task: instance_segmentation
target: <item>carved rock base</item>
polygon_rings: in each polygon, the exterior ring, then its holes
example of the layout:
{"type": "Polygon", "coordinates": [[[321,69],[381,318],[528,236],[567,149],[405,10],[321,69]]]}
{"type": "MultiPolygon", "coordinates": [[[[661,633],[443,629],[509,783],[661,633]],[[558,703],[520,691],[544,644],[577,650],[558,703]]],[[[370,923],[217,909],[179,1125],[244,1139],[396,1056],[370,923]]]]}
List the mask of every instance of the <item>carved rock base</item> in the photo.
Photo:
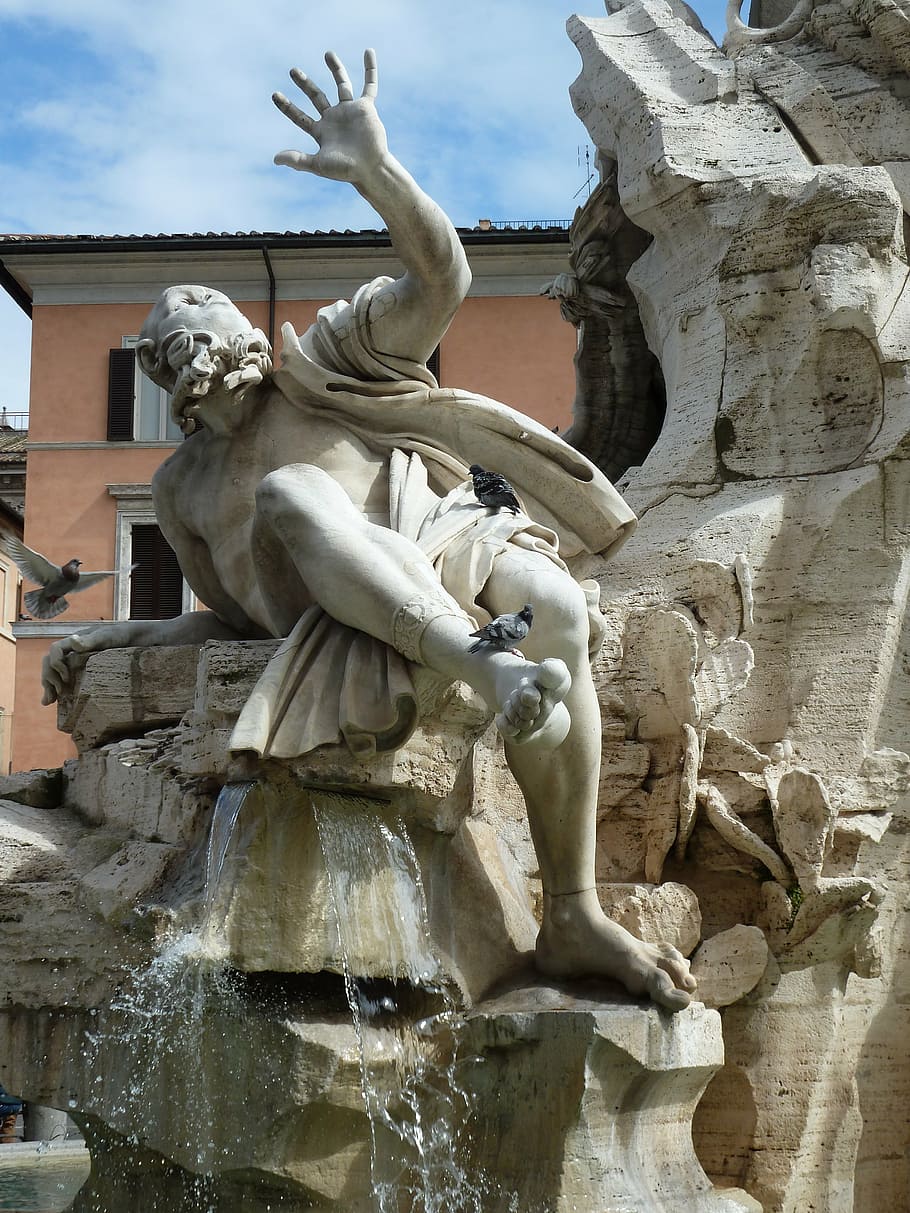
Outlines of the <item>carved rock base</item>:
{"type": "Polygon", "coordinates": [[[760,1205],[740,1190],[714,1190],[694,1156],[690,1127],[695,1104],[723,1059],[719,1016],[696,1004],[675,1016],[636,1003],[611,986],[564,989],[537,984],[504,993],[453,1021],[446,1013],[414,1020],[419,994],[400,990],[386,995],[397,1012],[376,1013],[355,1031],[338,982],[322,978],[303,986],[200,986],[179,1013],[160,1002],[125,1001],[98,1014],[11,1011],[0,1017],[0,1055],[26,1059],[38,1047],[47,1050],[39,1097],[56,1106],[76,1103],[93,1159],[93,1173],[73,1210],[209,1209],[230,1213],[316,1209],[374,1213],[374,1190],[390,1184],[399,1210],[438,1208],[488,1213],[760,1213],[760,1205]],[[416,1150],[407,1130],[417,1124],[416,1105],[425,1146],[416,1150]],[[365,1110],[362,1081],[368,1085],[373,1123],[365,1110]]]}

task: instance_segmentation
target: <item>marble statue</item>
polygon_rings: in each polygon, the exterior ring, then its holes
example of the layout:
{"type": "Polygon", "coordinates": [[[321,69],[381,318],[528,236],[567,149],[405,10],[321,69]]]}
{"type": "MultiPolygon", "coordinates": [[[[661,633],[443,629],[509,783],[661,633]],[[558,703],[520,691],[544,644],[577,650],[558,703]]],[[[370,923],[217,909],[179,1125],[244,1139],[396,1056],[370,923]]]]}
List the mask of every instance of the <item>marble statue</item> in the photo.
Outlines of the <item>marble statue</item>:
{"type": "Polygon", "coordinates": [[[315,324],[300,337],[286,324],[281,369],[273,373],[267,339],[218,291],[195,286],[171,287],[156,303],[141,333],[137,354],[146,373],[173,393],[173,414],[189,437],[155,474],[153,491],[158,519],[193,590],[209,608],[170,620],[112,622],[55,642],[44,664],[45,702],[53,702],[72,677],[67,657],[114,647],[183,644],[211,639],[287,637],[252,693],[234,731],[231,749],[285,758],[343,738],[356,754],[394,748],[413,730],[427,684],[464,680],[487,702],[503,735],[508,763],[524,796],[544,887],[543,918],[536,949],[537,966],[550,977],[605,975],[675,1011],[688,1005],[696,985],[676,948],[643,943],[603,914],[595,887],[594,858],[601,729],[589,658],[603,636],[595,589],[574,581],[563,557],[615,549],[635,526],[635,517],[598,469],[545,428],[491,400],[438,387],[425,365],[468,289],[471,273],[451,223],[391,154],[376,109],[376,56],[368,50],[360,98],[337,55],[325,56],[338,90],[335,104],[299,70],[290,75],[317,111],[313,118],[281,94],[273,96],[279,110],[318,144],[316,152],[283,151],[276,163],[353,185],[383,218],[406,272],[397,280],[376,278],[348,301],[322,309],[315,324]],[[476,627],[531,602],[535,621],[521,653],[471,646],[476,627]],[[503,473],[517,487],[528,513],[487,510],[475,498],[468,469],[476,461],[503,473]]]}

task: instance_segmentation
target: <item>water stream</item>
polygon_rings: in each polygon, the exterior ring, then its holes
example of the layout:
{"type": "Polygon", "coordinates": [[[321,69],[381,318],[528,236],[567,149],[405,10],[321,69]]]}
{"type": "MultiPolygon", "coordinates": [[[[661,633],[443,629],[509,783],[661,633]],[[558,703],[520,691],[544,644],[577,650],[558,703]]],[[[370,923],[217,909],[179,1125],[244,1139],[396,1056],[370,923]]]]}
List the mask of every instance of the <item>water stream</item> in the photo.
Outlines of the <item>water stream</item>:
{"type": "Polygon", "coordinates": [[[366,806],[355,798],[314,794],[312,803],[329,883],[331,908],[338,933],[347,996],[359,1046],[363,1097],[370,1123],[372,1182],[377,1213],[483,1213],[485,1188],[482,1177],[470,1176],[459,1159],[459,1143],[467,1129],[471,1102],[459,1080],[457,1056],[459,1014],[443,980],[431,937],[419,863],[404,823],[399,817],[390,826],[373,806],[366,806]],[[380,929],[371,933],[374,966],[429,994],[441,1009],[414,1022],[399,1014],[394,997],[371,998],[369,981],[355,975],[351,959],[362,951],[364,922],[376,923],[380,929]],[[385,956],[376,948],[384,942],[385,956]]]}

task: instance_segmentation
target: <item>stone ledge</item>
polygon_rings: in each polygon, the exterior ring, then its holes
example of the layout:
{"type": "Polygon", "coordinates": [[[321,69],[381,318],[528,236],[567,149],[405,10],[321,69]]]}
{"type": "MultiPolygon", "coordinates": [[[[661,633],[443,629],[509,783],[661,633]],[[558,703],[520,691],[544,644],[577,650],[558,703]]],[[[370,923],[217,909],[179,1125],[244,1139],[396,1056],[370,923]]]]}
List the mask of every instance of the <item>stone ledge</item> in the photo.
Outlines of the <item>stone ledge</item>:
{"type": "MultiPolygon", "coordinates": [[[[70,733],[82,756],[125,738],[139,737],[167,726],[175,726],[164,757],[185,778],[223,783],[260,777],[292,778],[295,784],[360,792],[391,801],[399,811],[432,814],[447,798],[466,799],[458,794],[460,772],[471,782],[467,768],[474,743],[489,725],[491,714],[479,698],[465,685],[458,683],[440,692],[435,705],[404,746],[395,751],[356,758],[344,744],[326,745],[298,759],[262,762],[251,755],[233,755],[227,747],[236,718],[280,641],[233,642],[211,641],[202,646],[114,649],[90,655],[57,706],[60,730],[70,733]]],[[[438,826],[452,829],[461,812],[446,825],[451,814],[444,810],[438,826]]]]}
{"type": "Polygon", "coordinates": [[[140,735],[153,729],[175,723],[193,706],[196,686],[196,669],[199,650],[196,646],[112,649],[90,655],[81,668],[74,662],[72,682],[58,698],[58,730],[70,734],[80,753],[121,737],[140,735]]]}

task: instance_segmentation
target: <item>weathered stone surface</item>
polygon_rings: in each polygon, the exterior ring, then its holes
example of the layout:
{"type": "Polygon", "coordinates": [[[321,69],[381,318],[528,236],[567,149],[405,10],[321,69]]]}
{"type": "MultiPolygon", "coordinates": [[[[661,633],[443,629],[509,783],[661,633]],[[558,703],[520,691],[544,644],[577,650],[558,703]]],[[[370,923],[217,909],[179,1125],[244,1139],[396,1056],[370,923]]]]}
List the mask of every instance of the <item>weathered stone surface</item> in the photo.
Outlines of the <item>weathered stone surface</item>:
{"type": "Polygon", "coordinates": [[[123,739],[85,752],[78,761],[66,765],[65,804],[90,825],[104,825],[139,838],[173,844],[186,844],[192,840],[211,809],[213,801],[212,786],[176,770],[175,733],[171,730],[154,730],[143,737],[123,739]]]}
{"type": "MultiPolygon", "coordinates": [[[[816,1208],[835,1213],[906,1203],[910,1141],[903,1111],[910,1085],[902,1034],[908,1030],[900,993],[907,985],[906,739],[910,732],[908,597],[910,356],[905,235],[910,127],[905,85],[906,14],[894,7],[802,4],[781,31],[735,28],[724,53],[660,0],[641,0],[602,18],[573,18],[568,25],[584,64],[571,92],[628,221],[645,233],[647,248],[627,273],[649,348],[658,356],[666,392],[666,418],[647,455],[625,474],[624,494],[641,516],[638,532],[601,575],[610,625],[628,641],[621,657],[629,738],[648,745],[657,764],[678,720],[699,738],[698,802],[690,843],[665,860],[665,874],[696,889],[711,939],[759,922],[772,955],[755,989],[723,1009],[728,1064],[709,1088],[696,1119],[696,1145],[710,1175],[748,1191],[775,1213],[816,1208]],[[693,640],[685,658],[656,673],[646,623],[673,612],[689,622],[693,640]],[[688,682],[688,714],[672,710],[688,682]],[[879,877],[886,873],[893,899],[880,898],[879,877]]],[[[597,838],[604,870],[640,880],[648,847],[644,824],[620,804],[597,838]]],[[[623,414],[607,396],[607,432],[623,431],[623,414]]],[[[687,732],[689,787],[695,746],[687,732]]]]}
{"type": "Polygon", "coordinates": [[[71,735],[80,752],[116,737],[137,735],[162,725],[175,723],[193,704],[195,693],[197,648],[188,646],[135,649],[114,649],[91,655],[73,682],[58,700],[58,727],[71,735]]]}
{"type": "Polygon", "coordinates": [[[278,792],[255,789],[244,801],[235,835],[243,844],[227,853],[217,889],[212,891],[213,913],[224,936],[226,953],[233,967],[245,972],[352,972],[362,976],[444,983],[470,1003],[477,1000],[493,983],[526,964],[537,934],[522,876],[508,850],[484,821],[467,819],[452,838],[404,824],[393,809],[379,802],[297,789],[287,782],[278,792]]]}
{"type": "Polygon", "coordinates": [[[422,1021],[424,1035],[410,1038],[405,1021],[414,1014],[406,1005],[377,1015],[362,1044],[346,1012],[340,980],[287,989],[249,1014],[251,989],[219,988],[211,969],[195,985],[197,999],[178,1012],[173,995],[186,996],[186,972],[177,967],[146,973],[144,988],[124,992],[118,1009],[93,1016],[18,1010],[0,1022],[0,1049],[13,1060],[8,1082],[21,1089],[28,1052],[38,1038],[47,1045],[47,1062],[29,1083],[51,1105],[79,1098],[96,1164],[81,1207],[151,1209],[185,1207],[192,1195],[260,1213],[276,1202],[292,1210],[319,1207],[346,1213],[369,1213],[383,1179],[405,1180],[452,1207],[474,1192],[483,1211],[548,1208],[557,1213],[612,1207],[639,1213],[759,1213],[759,1205],[740,1190],[714,1191],[679,1126],[680,1108],[689,1113],[724,1057],[719,1017],[696,1004],[672,1018],[635,1002],[612,986],[591,988],[586,996],[539,984],[504,992],[457,1021],[431,1014],[422,1021]],[[405,1056],[423,1055],[423,1082],[410,1093],[425,1132],[422,1159],[387,1127],[411,1118],[395,1097],[405,1056]],[[362,1066],[389,1121],[375,1123],[381,1148],[371,1169],[371,1129],[361,1090],[362,1066]],[[258,1091],[261,1105],[256,1116],[224,1116],[239,1089],[258,1091]],[[454,1074],[458,1099],[434,1104],[432,1091],[454,1074]],[[96,1065],[105,1041],[115,1037],[120,1046],[101,1070],[96,1065]],[[193,1076],[185,1101],[172,1096],[186,1074],[193,1076]],[[140,1136],[142,1149],[126,1148],[127,1136],[140,1136]],[[471,1112],[469,1125],[462,1123],[459,1108],[471,1112]],[[446,1150],[443,1133],[455,1138],[446,1150]]]}
{"type": "Polygon", "coordinates": [[[101,828],[86,831],[84,824],[67,810],[49,811],[0,801],[0,944],[4,959],[4,980],[0,996],[0,1004],[43,1007],[92,1006],[143,952],[136,939],[107,926],[82,883],[100,866],[104,869],[123,843],[123,835],[101,828]]]}
{"type": "Polygon", "coordinates": [[[667,942],[678,948],[683,955],[690,956],[701,939],[701,913],[697,897],[691,889],[684,885],[672,882],[654,886],[642,885],[602,884],[598,885],[598,896],[606,913],[639,938],[652,943],[667,942]]]}
{"type": "Polygon", "coordinates": [[[62,801],[63,788],[62,769],[56,768],[44,770],[37,769],[25,772],[16,772],[0,777],[0,799],[47,809],[56,808],[62,801]]]}
{"type": "Polygon", "coordinates": [[[178,847],[162,843],[139,841],[126,841],[106,863],[99,864],[84,876],[81,883],[86,902],[106,920],[133,914],[152,890],[158,886],[168,867],[180,854],[178,847]]]}
{"type": "Polygon", "coordinates": [[[739,925],[714,936],[702,943],[692,960],[692,972],[698,983],[698,997],[706,1006],[716,1008],[730,1005],[752,991],[765,973],[770,953],[764,933],[758,927],[739,925]]]}
{"type": "Polygon", "coordinates": [[[667,1023],[657,1010],[572,997],[568,999],[544,988],[529,1000],[527,991],[505,994],[472,1011],[465,1026],[466,1041],[482,1063],[468,1069],[467,1083],[477,1082],[477,1112],[473,1114],[472,1153],[481,1167],[502,1178],[504,1190],[518,1193],[517,1208],[551,1208],[558,1211],[617,1208],[629,1213],[686,1209],[760,1213],[760,1205],[741,1190],[714,1191],[703,1176],[687,1136],[679,1133],[677,1116],[659,1113],[665,1083],[687,1108],[693,1109],[721,1050],[714,1014],[694,1004],[667,1023]],[[533,1057],[534,1071],[512,1062],[519,1056],[533,1057]],[[552,1150],[555,1141],[564,1142],[565,1163],[552,1150]]]}

